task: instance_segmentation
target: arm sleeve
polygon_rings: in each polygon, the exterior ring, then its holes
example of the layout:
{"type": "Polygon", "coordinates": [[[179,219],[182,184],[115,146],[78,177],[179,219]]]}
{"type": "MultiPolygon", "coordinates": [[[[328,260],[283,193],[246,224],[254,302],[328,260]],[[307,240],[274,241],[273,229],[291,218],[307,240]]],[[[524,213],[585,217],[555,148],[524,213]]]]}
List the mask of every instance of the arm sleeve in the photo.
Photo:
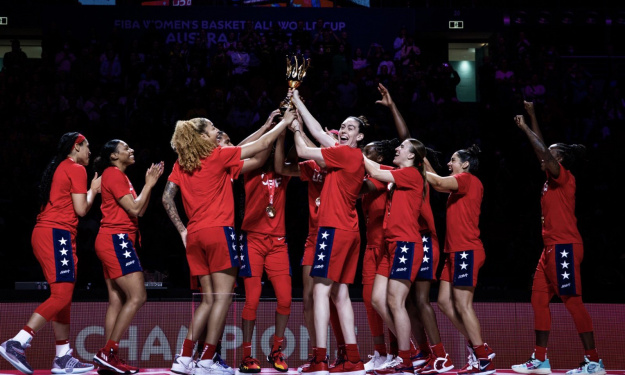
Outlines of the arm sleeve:
{"type": "Polygon", "coordinates": [[[125,174],[116,168],[109,176],[107,183],[109,186],[109,188],[115,198],[115,199],[119,199],[128,194],[132,194],[131,187],[125,174]]]}
{"type": "Polygon", "coordinates": [[[349,158],[349,150],[352,149],[348,146],[342,145],[337,145],[333,147],[322,148],[321,151],[324,161],[328,169],[339,169],[344,168],[345,163],[349,158]]]}
{"type": "Polygon", "coordinates": [[[88,190],[87,185],[87,175],[86,171],[84,167],[76,163],[68,172],[68,176],[71,182],[70,193],[77,194],[86,194],[88,190]]]}
{"type": "Polygon", "coordinates": [[[458,189],[456,193],[464,195],[468,192],[471,184],[471,174],[469,173],[464,172],[453,176],[457,181],[458,185],[458,189]]]}

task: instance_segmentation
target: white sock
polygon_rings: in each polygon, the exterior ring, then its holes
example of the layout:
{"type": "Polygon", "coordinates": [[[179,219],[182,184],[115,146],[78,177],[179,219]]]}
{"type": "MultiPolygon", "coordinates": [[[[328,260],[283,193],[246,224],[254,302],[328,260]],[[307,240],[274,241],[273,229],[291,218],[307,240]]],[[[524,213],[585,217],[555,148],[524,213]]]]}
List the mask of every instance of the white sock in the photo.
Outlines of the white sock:
{"type": "Polygon", "coordinates": [[[56,357],[61,357],[65,355],[70,350],[70,346],[69,343],[65,343],[67,344],[57,345],[56,346],[56,357]]]}
{"type": "Polygon", "coordinates": [[[24,330],[20,330],[19,333],[12,339],[18,341],[22,346],[28,343],[32,340],[33,336],[31,334],[24,330]]]}

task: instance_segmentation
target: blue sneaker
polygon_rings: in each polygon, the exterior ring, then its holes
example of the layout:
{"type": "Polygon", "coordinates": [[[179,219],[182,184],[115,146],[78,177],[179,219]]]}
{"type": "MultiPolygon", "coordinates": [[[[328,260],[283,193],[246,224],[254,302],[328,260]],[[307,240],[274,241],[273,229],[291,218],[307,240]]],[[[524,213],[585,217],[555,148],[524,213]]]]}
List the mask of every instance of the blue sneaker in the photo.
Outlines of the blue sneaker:
{"type": "Polygon", "coordinates": [[[25,350],[30,346],[28,343],[23,345],[18,341],[16,340],[7,340],[0,345],[0,354],[3,357],[16,368],[23,373],[29,375],[33,374],[33,369],[27,361],[25,355],[25,350]]]}
{"type": "Polygon", "coordinates": [[[77,374],[84,373],[89,371],[94,370],[94,365],[89,363],[84,363],[80,361],[72,356],[73,350],[71,349],[63,356],[59,357],[55,357],[51,370],[52,374],[77,374]]]}
{"type": "Polygon", "coordinates": [[[591,361],[589,360],[588,356],[584,356],[584,360],[577,369],[574,369],[566,372],[567,375],[605,375],[606,371],[603,363],[601,359],[597,362],[591,361]]]}
{"type": "Polygon", "coordinates": [[[235,372],[233,368],[226,363],[222,358],[219,352],[216,352],[213,358],[213,361],[221,366],[222,372],[234,375],[235,372]]]}
{"type": "Polygon", "coordinates": [[[527,362],[518,365],[514,365],[510,368],[515,372],[525,374],[551,374],[551,368],[550,363],[548,358],[545,358],[545,361],[541,361],[535,358],[535,354],[533,352],[530,358],[527,362]]]}

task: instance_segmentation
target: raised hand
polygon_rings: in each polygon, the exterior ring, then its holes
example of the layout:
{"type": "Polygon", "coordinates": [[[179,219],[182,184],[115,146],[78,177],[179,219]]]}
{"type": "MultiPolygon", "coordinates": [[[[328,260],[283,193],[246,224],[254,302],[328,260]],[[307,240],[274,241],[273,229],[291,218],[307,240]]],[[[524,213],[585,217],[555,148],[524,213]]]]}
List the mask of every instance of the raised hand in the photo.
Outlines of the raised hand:
{"type": "Polygon", "coordinates": [[[532,102],[524,101],[524,107],[527,112],[529,116],[535,116],[535,112],[534,103],[532,102]]]}
{"type": "Polygon", "coordinates": [[[101,176],[98,176],[98,173],[96,172],[91,182],[90,189],[91,190],[96,193],[101,193],[101,176]]]}
{"type": "Polygon", "coordinates": [[[387,88],[380,83],[378,87],[378,90],[382,96],[382,99],[375,102],[376,104],[380,104],[389,107],[394,103],[387,88]]]}
{"type": "Polygon", "coordinates": [[[515,122],[520,129],[524,129],[527,128],[527,124],[525,122],[524,116],[522,115],[516,115],[514,119],[515,122]]]}
{"type": "Polygon", "coordinates": [[[153,187],[163,173],[164,169],[164,163],[162,160],[160,163],[151,165],[146,172],[146,185],[152,186],[153,187]]]}
{"type": "Polygon", "coordinates": [[[272,111],[268,117],[264,125],[264,126],[269,127],[271,127],[274,123],[275,118],[280,115],[280,110],[278,109],[276,109],[272,111]]]}

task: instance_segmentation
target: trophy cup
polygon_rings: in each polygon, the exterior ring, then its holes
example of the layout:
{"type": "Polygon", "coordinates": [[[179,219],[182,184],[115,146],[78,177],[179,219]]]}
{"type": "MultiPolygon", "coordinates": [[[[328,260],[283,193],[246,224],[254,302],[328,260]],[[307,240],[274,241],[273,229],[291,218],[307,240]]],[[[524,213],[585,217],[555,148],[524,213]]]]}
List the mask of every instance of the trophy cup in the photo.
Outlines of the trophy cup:
{"type": "MultiPolygon", "coordinates": [[[[310,67],[310,58],[305,58],[301,55],[292,54],[294,55],[287,55],[286,60],[286,78],[290,91],[294,90],[300,86],[306,74],[307,69],[310,67]]],[[[281,115],[284,115],[285,111],[292,107],[290,92],[282,101],[280,104],[280,109],[281,115]]]]}

